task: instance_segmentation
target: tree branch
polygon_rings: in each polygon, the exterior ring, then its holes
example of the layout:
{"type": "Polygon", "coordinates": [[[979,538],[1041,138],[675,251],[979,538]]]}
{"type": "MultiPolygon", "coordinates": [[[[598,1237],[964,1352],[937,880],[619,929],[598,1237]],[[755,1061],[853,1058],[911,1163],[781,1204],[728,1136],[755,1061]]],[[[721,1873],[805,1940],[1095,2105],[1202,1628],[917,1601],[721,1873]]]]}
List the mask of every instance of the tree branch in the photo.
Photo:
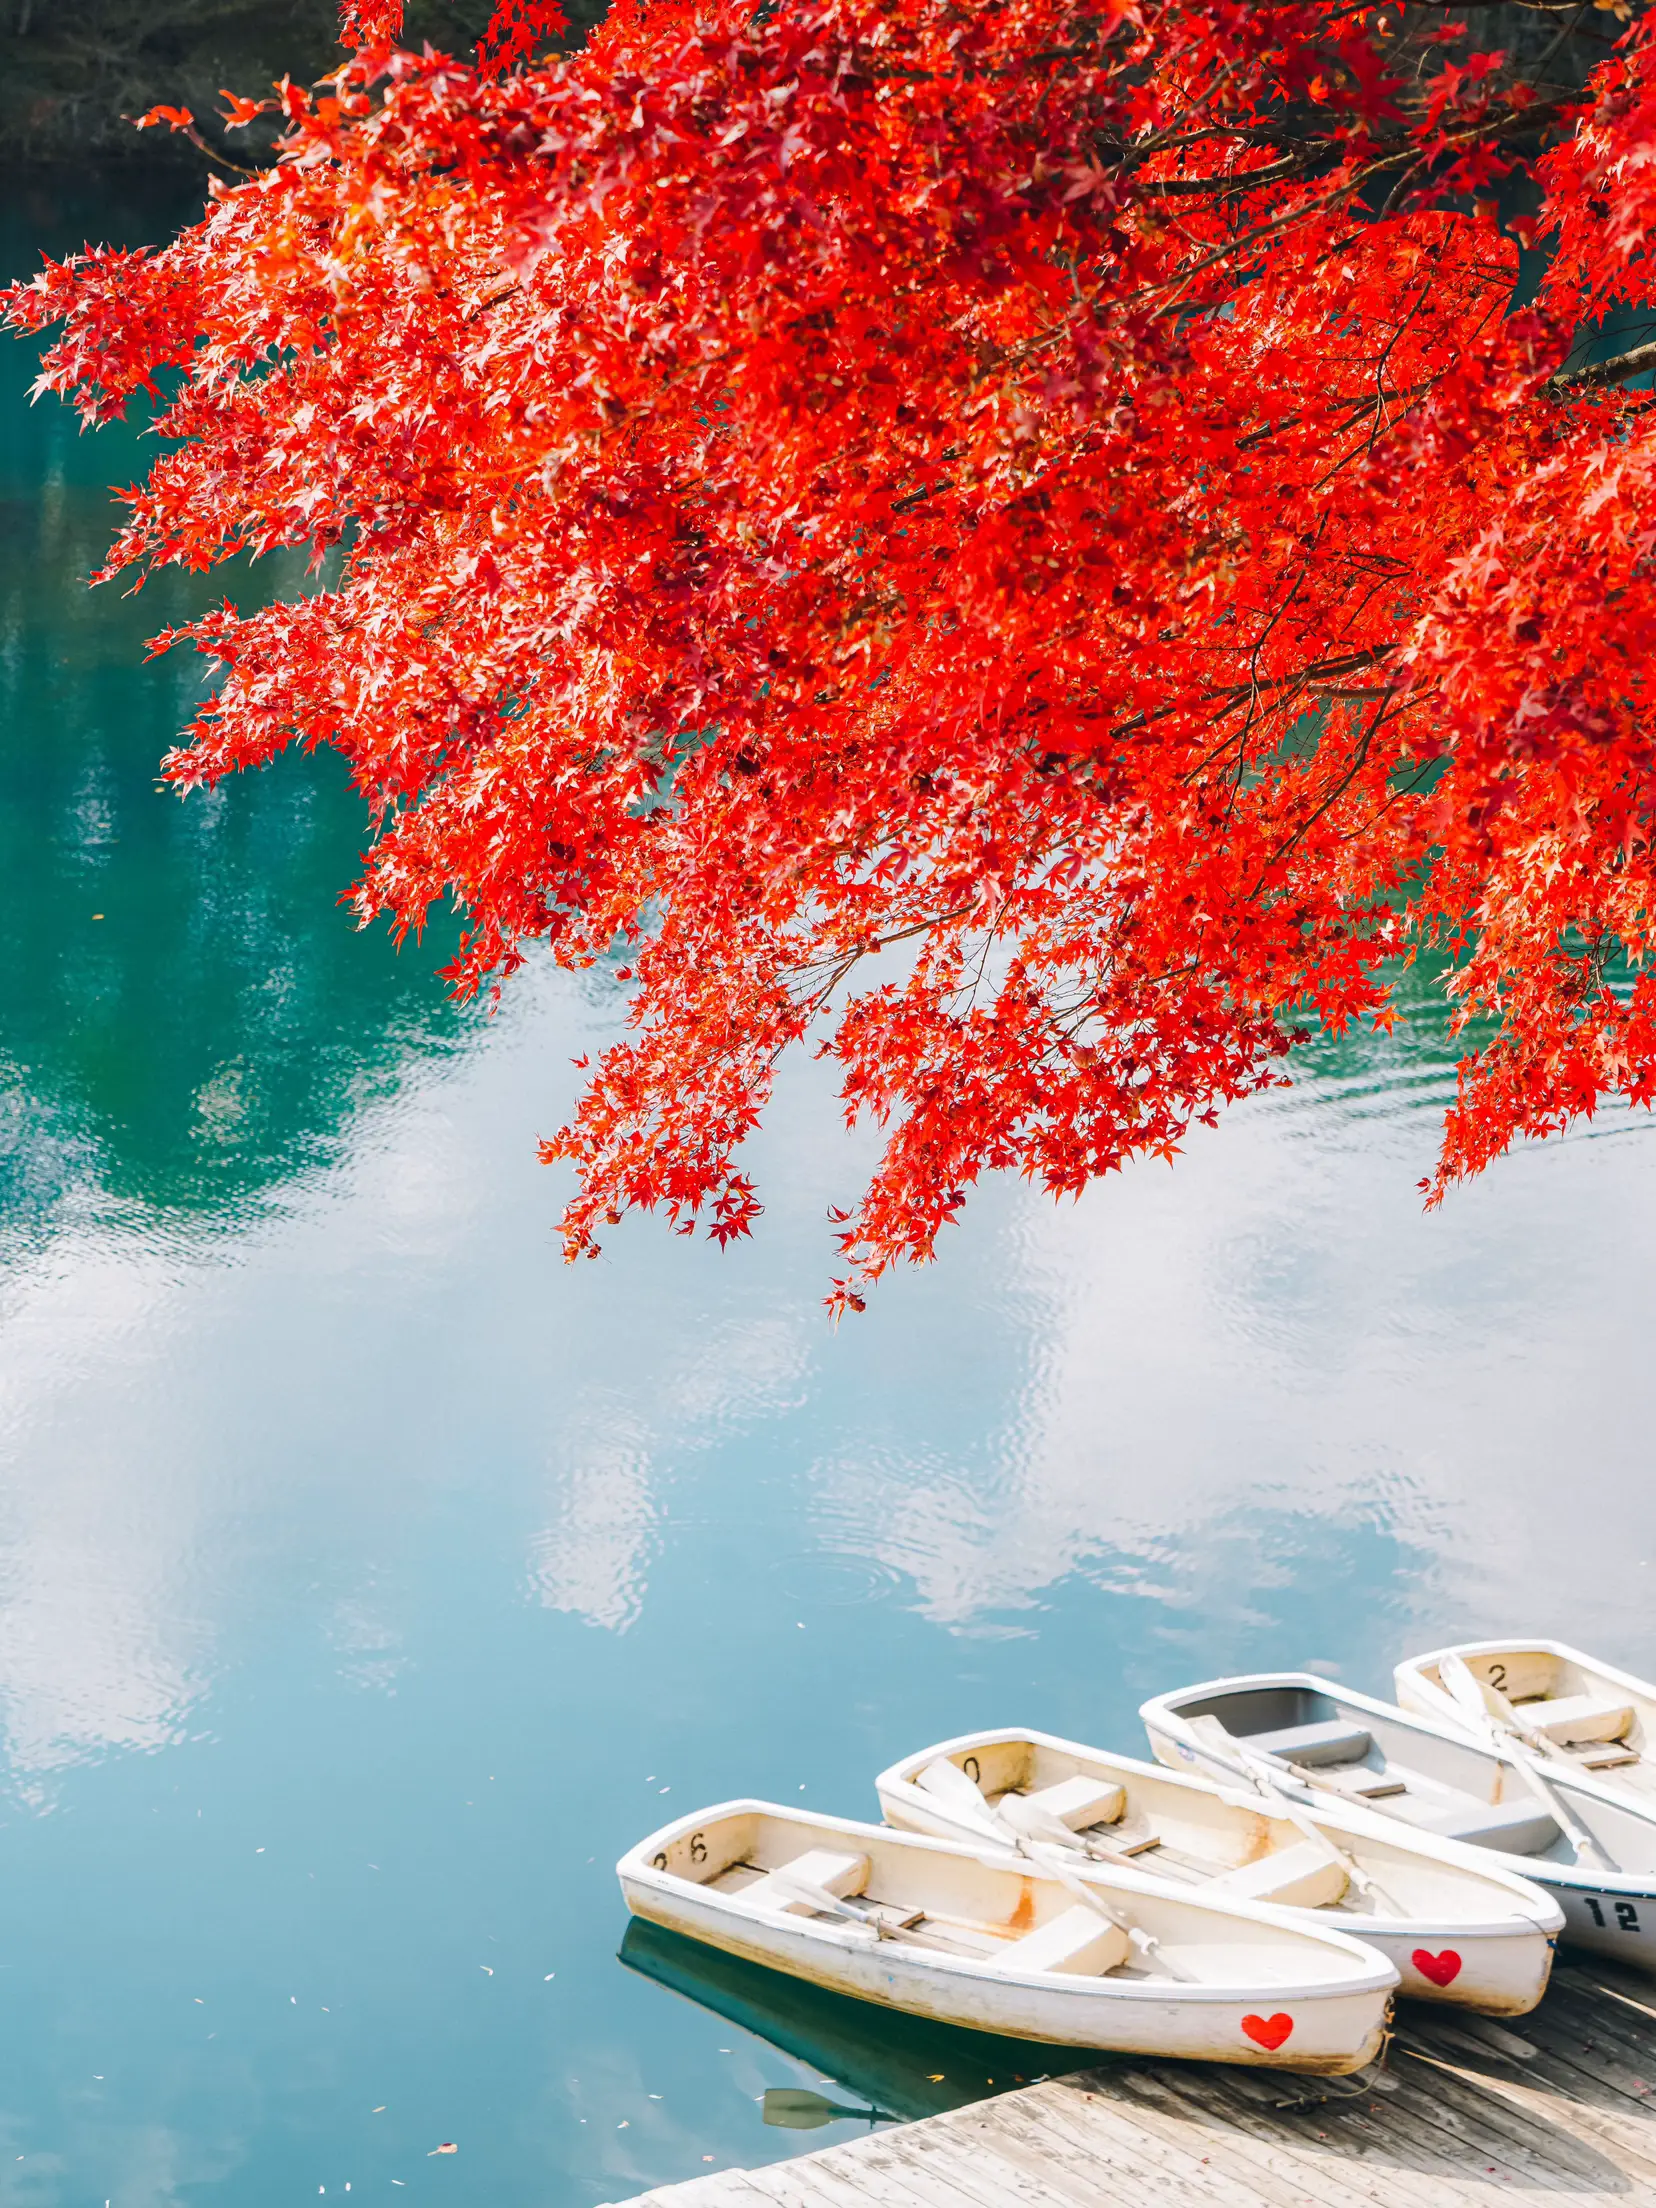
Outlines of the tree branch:
{"type": "Polygon", "coordinates": [[[1205,193],[1236,192],[1257,188],[1287,179],[1306,168],[1313,156],[1311,152],[1296,152],[1267,167],[1252,171],[1237,171],[1209,177],[1177,177],[1138,183],[1136,188],[1141,196],[1193,196],[1205,193]]]}
{"type": "Polygon", "coordinates": [[[1656,340],[1608,360],[1573,369],[1559,370],[1542,387],[1550,395],[1561,395],[1567,392],[1597,390],[1622,384],[1639,375],[1656,369],[1656,340]]]}

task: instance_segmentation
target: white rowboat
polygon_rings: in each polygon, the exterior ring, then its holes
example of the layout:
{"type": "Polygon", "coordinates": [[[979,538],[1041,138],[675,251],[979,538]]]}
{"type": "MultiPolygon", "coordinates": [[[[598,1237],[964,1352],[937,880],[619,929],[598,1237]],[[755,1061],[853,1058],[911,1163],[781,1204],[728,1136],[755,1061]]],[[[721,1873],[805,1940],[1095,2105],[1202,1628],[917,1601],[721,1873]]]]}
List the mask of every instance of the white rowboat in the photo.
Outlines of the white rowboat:
{"type": "Polygon", "coordinates": [[[1140,1708],[1157,1760],[1176,1768],[1216,1769],[1214,1726],[1270,1765],[1283,1789],[1305,1802],[1334,1798],[1346,1813],[1381,1818],[1454,1845],[1542,1887],[1564,1912],[1564,1941],[1616,1955],[1637,1967],[1656,1971],[1656,1819],[1568,1772],[1542,1782],[1534,1762],[1312,1674],[1283,1672],[1220,1679],[1151,1698],[1140,1708]]]}
{"type": "Polygon", "coordinates": [[[1398,1973],[1374,1950],[1332,1931],[1310,1930],[1271,1908],[1187,1896],[1130,1870],[1094,1870],[1084,1881],[1021,1858],[746,1799],[682,1817],[629,1850],[617,1867],[625,1900],[635,1915],[820,1986],[937,2021],[1054,2044],[1341,2075],[1363,2068],[1380,2050],[1398,1973]]]}
{"type": "Polygon", "coordinates": [[[1315,1929],[1336,1929],[1378,1949],[1398,1969],[1404,1994],[1497,2015],[1523,2015],[1538,2003],[1547,1984],[1563,1913],[1534,1883],[1446,1844],[1343,1812],[1326,1798],[1307,1811],[1267,1797],[1239,1766],[1230,1785],[1035,1732],[999,1731],[960,1736],[897,1762],[876,1780],[882,1811],[891,1825],[978,1846],[1007,1844],[1007,1817],[1073,1851],[1084,1873],[1112,1860],[1217,1900],[1263,1900],[1315,1929]],[[938,1763],[952,1765],[970,1784],[943,1786],[938,1763]]]}
{"type": "Polygon", "coordinates": [[[1399,1704],[1453,1730],[1487,1739],[1491,1727],[1512,1737],[1545,1762],[1656,1818],[1656,1687],[1556,1640],[1468,1642],[1407,1660],[1395,1667],[1394,1678],[1399,1704]]]}

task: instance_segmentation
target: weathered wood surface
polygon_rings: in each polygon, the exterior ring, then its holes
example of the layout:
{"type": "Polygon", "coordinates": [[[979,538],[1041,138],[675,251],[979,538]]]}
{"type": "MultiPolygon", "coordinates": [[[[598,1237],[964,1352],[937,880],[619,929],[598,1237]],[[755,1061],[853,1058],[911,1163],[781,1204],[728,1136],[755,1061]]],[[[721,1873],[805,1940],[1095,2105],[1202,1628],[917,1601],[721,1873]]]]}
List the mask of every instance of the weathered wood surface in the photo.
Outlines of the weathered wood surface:
{"type": "Polygon", "coordinates": [[[1532,2207],[1656,2203],[1656,1982],[1590,1957],[1561,1962],[1541,2009],[1508,2025],[1414,2004],[1402,2010],[1388,2061],[1376,2080],[1320,2080],[1213,2066],[1141,2064],[1083,2072],[755,2170],[715,2172],[646,2193],[631,2208],[1095,2208],[1109,2196],[1156,2208],[1430,2208],[1512,2192],[1532,2207]]]}

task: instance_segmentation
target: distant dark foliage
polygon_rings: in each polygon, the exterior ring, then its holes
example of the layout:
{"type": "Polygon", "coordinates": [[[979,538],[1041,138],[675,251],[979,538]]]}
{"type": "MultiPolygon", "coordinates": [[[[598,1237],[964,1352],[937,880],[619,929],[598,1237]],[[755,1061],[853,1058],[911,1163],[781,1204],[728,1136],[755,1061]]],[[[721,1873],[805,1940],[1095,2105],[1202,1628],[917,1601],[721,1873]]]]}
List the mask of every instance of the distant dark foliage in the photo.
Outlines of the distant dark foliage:
{"type": "MultiPolygon", "coordinates": [[[[217,114],[220,86],[256,96],[285,73],[306,84],[340,62],[338,0],[0,0],[0,163],[13,167],[114,160],[210,166],[198,145],[159,130],[139,134],[130,121],[161,101],[189,108],[200,118],[217,114]]],[[[493,15],[493,0],[410,0],[405,37],[416,50],[427,41],[442,51],[468,53],[493,15]]],[[[247,131],[228,142],[209,123],[203,129],[216,150],[241,164],[267,156],[270,136],[247,131]]],[[[567,0],[575,39],[603,14],[605,0],[567,0]]]]}

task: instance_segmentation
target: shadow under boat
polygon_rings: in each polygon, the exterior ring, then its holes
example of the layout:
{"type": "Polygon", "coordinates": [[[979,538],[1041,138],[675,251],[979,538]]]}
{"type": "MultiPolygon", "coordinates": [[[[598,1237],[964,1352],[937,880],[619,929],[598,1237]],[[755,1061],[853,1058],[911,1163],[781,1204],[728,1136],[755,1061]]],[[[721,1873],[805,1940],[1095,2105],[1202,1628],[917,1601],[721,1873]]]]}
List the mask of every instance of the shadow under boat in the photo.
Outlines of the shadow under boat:
{"type": "Polygon", "coordinates": [[[869,2104],[858,2111],[836,2110],[834,2114],[906,2121],[940,2113],[1032,2082],[1109,2062],[1107,2055],[981,2033],[885,2009],[800,1981],[693,1941],[640,1918],[631,1919],[619,1951],[620,1962],[770,2043],[869,2104]]]}

